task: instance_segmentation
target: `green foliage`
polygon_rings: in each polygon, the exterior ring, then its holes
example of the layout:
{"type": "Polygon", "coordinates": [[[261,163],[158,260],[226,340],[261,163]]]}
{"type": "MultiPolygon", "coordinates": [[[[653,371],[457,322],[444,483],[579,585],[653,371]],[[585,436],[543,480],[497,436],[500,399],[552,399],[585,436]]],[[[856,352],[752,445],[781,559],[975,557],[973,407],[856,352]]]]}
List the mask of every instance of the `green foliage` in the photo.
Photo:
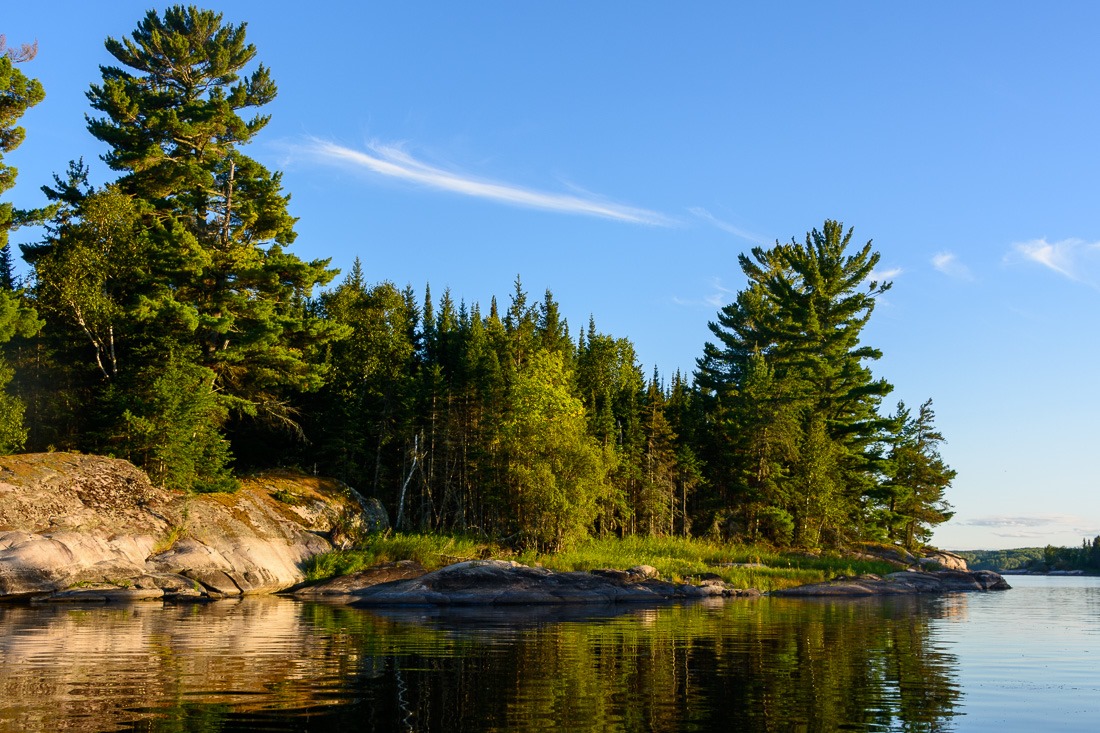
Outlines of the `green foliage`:
{"type": "Polygon", "coordinates": [[[675,581],[689,581],[705,576],[717,576],[736,587],[767,591],[826,580],[840,575],[883,574],[893,571],[894,567],[882,562],[856,560],[840,555],[810,556],[778,552],[765,546],[735,545],[698,539],[632,536],[621,539],[591,538],[562,551],[546,554],[532,548],[515,555],[498,545],[466,536],[398,534],[388,536],[372,535],[361,547],[314,556],[306,565],[307,579],[311,582],[356,572],[386,562],[414,560],[430,570],[455,562],[488,557],[505,557],[529,565],[539,565],[559,572],[586,571],[603,568],[626,569],[642,564],[654,566],[663,578],[675,581]]]}
{"type": "MultiPolygon", "coordinates": [[[[468,533],[532,550],[562,550],[598,538],[711,536],[815,549],[884,536],[914,548],[952,514],[943,494],[955,474],[940,459],[930,404],[883,419],[878,406],[892,387],[868,366],[882,354],[860,341],[878,297],[891,286],[869,281],[880,256],[833,220],[799,241],[756,248],[738,258],[748,284],[718,315],[693,383],[677,372],[667,387],[656,372],[647,380],[631,341],[598,331],[593,317],[574,339],[550,290],[533,302],[517,276],[507,309],[470,304],[366,281],[361,261],[335,290],[314,294],[334,277],[327,260],[303,261],[288,251],[296,236],[281,176],[241,152],[269,122],[262,109],[278,91],[241,24],[226,23],[218,12],[177,5],[147,13],[128,37],[105,41],[113,61],[89,91],[88,131],[108,149],[103,159],[119,176],[96,188],[81,158],[44,190],[50,205],[35,213],[0,207],[0,237],[16,224],[45,216],[46,236],[22,250],[32,270],[26,294],[17,291],[9,250],[0,244],[0,378],[22,401],[0,389],[0,450],[66,448],[129,456],[165,485],[198,492],[233,488],[230,466],[254,468],[295,461],[354,484],[392,508],[397,529],[468,533]]],[[[5,52],[0,40],[0,157],[22,141],[21,115],[42,98],[42,87],[15,68],[34,48],[5,52]]],[[[0,159],[0,195],[13,185],[15,172],[0,159]]]]}
{"type": "MultiPolygon", "coordinates": [[[[37,80],[28,78],[16,67],[17,63],[30,60],[36,55],[37,46],[25,45],[18,49],[7,47],[4,36],[0,35],[0,196],[15,186],[17,169],[4,163],[4,155],[16,149],[25,138],[25,130],[17,124],[28,109],[36,105],[44,99],[44,90],[37,80]]],[[[42,324],[38,321],[35,313],[15,291],[9,234],[16,224],[16,213],[9,202],[0,201],[0,344],[6,343],[16,336],[29,337],[38,331],[42,324]]],[[[0,357],[0,453],[10,453],[22,448],[28,437],[23,422],[25,407],[21,400],[5,391],[14,376],[14,371],[6,359],[0,357]]]]}
{"type": "MultiPolygon", "coordinates": [[[[24,446],[27,436],[27,431],[24,425],[25,406],[21,400],[5,391],[0,391],[0,454],[9,454],[19,451],[24,446]]],[[[0,361],[0,390],[7,386],[14,375],[13,369],[4,362],[0,361]]]]}
{"type": "Polygon", "coordinates": [[[1083,571],[1089,574],[1100,574],[1100,535],[1091,540],[1083,539],[1081,547],[1033,547],[1002,550],[980,550],[960,551],[956,552],[967,561],[969,567],[974,570],[986,569],[999,571],[1018,570],[1025,570],[1043,573],[1053,571],[1083,571]]]}
{"type": "Polygon", "coordinates": [[[324,261],[304,262],[285,251],[295,236],[280,178],[240,151],[267,123],[265,115],[241,116],[273,100],[276,89],[263,65],[247,72],[257,50],[246,42],[244,25],[224,24],[219,13],[174,5],[161,15],[151,10],[127,40],[107,39],[106,46],[119,65],[102,67],[102,81],[87,93],[93,110],[103,116],[88,119],[89,132],[109,147],[104,159],[121,177],[98,190],[87,185],[87,169],[79,162],[45,191],[53,203],[45,241],[23,249],[34,271],[34,296],[48,322],[33,366],[41,376],[26,382],[36,389],[47,382],[67,390],[53,405],[70,415],[42,414],[72,424],[68,447],[119,452],[133,457],[167,484],[200,491],[228,487],[229,433],[245,447],[256,444],[252,436],[269,429],[299,435],[296,399],[321,385],[323,366],[305,356],[338,334],[339,327],[316,316],[309,301],[314,287],[327,283],[334,274],[324,261]],[[193,388],[195,405],[183,404],[193,388]]]}
{"type": "Polygon", "coordinates": [[[121,420],[126,429],[119,442],[119,451],[137,464],[144,466],[153,481],[173,489],[203,492],[233,491],[239,486],[227,468],[230,458],[229,444],[216,428],[225,419],[225,406],[213,390],[213,372],[190,361],[173,353],[165,363],[141,370],[117,401],[126,406],[121,420]]]}
{"type": "MultiPolygon", "coordinates": [[[[39,80],[28,78],[15,64],[34,58],[37,47],[24,45],[21,49],[7,48],[4,37],[0,35],[0,196],[15,186],[17,169],[4,163],[4,155],[16,149],[25,140],[25,130],[17,124],[27,110],[42,101],[45,95],[39,80]]],[[[0,250],[7,251],[9,232],[14,226],[14,210],[10,203],[0,201],[0,250]]],[[[9,282],[4,285],[10,290],[9,282]]]]}
{"type": "Polygon", "coordinates": [[[945,439],[935,428],[932,401],[927,399],[914,417],[900,401],[894,419],[899,429],[893,439],[888,464],[888,480],[882,488],[887,498],[883,513],[890,538],[899,541],[912,552],[931,538],[932,528],[952,517],[953,513],[943,495],[956,475],[941,458],[938,447],[945,439]]]}
{"type": "Polygon", "coordinates": [[[515,508],[518,529],[523,543],[546,549],[559,550],[587,536],[605,490],[603,457],[597,442],[587,434],[584,407],[569,391],[570,378],[559,353],[538,350],[531,353],[526,363],[515,375],[511,391],[510,410],[502,428],[502,446],[508,457],[507,480],[510,501],[515,508]]]}
{"type": "MultiPolygon", "coordinates": [[[[25,406],[22,400],[6,391],[15,374],[13,369],[5,358],[0,357],[0,454],[8,454],[22,449],[27,439],[27,431],[24,425],[25,406]]],[[[27,306],[21,294],[0,288],[0,344],[5,344],[15,337],[28,338],[37,333],[42,325],[33,309],[27,306]]]]}
{"type": "Polygon", "coordinates": [[[776,506],[766,505],[757,512],[756,520],[758,524],[757,531],[760,536],[779,546],[789,546],[793,543],[795,527],[794,520],[786,510],[776,506]]]}
{"type": "Polygon", "coordinates": [[[968,567],[972,570],[989,570],[1000,571],[1022,569],[1034,563],[1042,560],[1044,556],[1044,548],[1040,547],[1023,548],[1000,550],[979,550],[953,551],[966,560],[968,567]]]}
{"type": "Polygon", "coordinates": [[[370,287],[364,281],[360,262],[357,258],[349,275],[337,288],[321,297],[322,314],[330,323],[342,327],[337,339],[325,346],[319,356],[325,368],[326,382],[313,401],[313,414],[321,417],[310,423],[311,433],[333,476],[376,493],[382,480],[400,481],[388,471],[395,445],[400,446],[401,429],[412,391],[418,313],[402,292],[389,282],[370,287]]]}
{"type": "Polygon", "coordinates": [[[862,345],[859,338],[873,311],[876,298],[891,287],[869,279],[879,259],[870,242],[850,253],[852,230],[845,231],[838,221],[826,221],[822,229],[809,232],[804,242],[755,248],[738,260],[750,283],[709,327],[718,341],[707,344],[698,365],[697,380],[708,401],[714,427],[709,446],[710,461],[724,469],[719,489],[720,506],[733,507],[745,536],[766,536],[759,512],[770,506],[788,513],[794,524],[793,542],[808,547],[839,545],[871,532],[869,506],[884,466],[880,448],[888,422],[877,413],[882,398],[893,388],[884,380],[875,378],[865,363],[881,357],[879,350],[862,345]]]}
{"type": "Polygon", "coordinates": [[[107,49],[123,67],[103,67],[103,83],[90,88],[91,107],[106,116],[89,120],[89,132],[111,147],[104,160],[123,175],[118,182],[119,190],[147,205],[158,224],[151,236],[167,240],[152,247],[154,259],[143,264],[157,281],[135,305],[139,317],[169,319],[170,333],[177,341],[196,345],[199,363],[215,372],[217,390],[227,397],[229,407],[241,413],[285,421],[289,416],[282,390],[317,388],[321,375],[302,358],[302,348],[329,338],[332,329],[306,312],[305,301],[314,286],[328,282],[334,273],[326,269],[327,261],[304,262],[283,250],[295,238],[280,177],[238,151],[267,124],[267,116],[241,117],[241,112],[273,101],[277,88],[263,65],[242,77],[257,51],[246,42],[244,25],[225,25],[219,13],[174,5],[161,16],[151,10],[128,40],[107,39],[107,49]]]}
{"type": "Polygon", "coordinates": [[[307,561],[304,568],[307,580],[312,582],[332,577],[354,573],[382,563],[412,560],[431,570],[459,561],[481,558],[495,549],[493,545],[471,537],[458,535],[393,533],[384,535],[370,535],[360,546],[347,550],[336,551],[315,556],[307,561]]]}

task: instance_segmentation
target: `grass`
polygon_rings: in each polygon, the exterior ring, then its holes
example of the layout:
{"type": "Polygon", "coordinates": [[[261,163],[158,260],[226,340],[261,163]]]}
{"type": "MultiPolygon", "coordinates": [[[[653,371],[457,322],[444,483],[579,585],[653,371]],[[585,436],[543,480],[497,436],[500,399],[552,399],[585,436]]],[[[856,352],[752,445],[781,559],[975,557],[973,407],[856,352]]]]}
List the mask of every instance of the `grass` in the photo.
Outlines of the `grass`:
{"type": "Polygon", "coordinates": [[[178,540],[182,538],[186,531],[186,527],[181,524],[177,524],[170,527],[166,535],[157,541],[152,548],[152,554],[154,555],[166,552],[174,546],[178,540]]]}
{"type": "Polygon", "coordinates": [[[485,557],[515,560],[526,565],[538,565],[559,571],[586,571],[601,568],[625,569],[644,564],[654,566],[664,579],[690,582],[713,574],[735,587],[768,591],[822,581],[841,575],[853,576],[867,573],[884,574],[898,569],[888,563],[853,559],[839,554],[810,555],[794,552],[785,552],[759,546],[729,544],[700,539],[630,537],[626,538],[591,539],[569,550],[552,554],[542,554],[532,551],[516,554],[483,540],[460,536],[417,534],[374,535],[360,548],[329,553],[312,558],[306,566],[307,580],[314,581],[352,573],[381,563],[402,560],[415,560],[428,569],[435,569],[454,562],[485,557]]]}
{"type": "Polygon", "coordinates": [[[459,536],[424,534],[399,534],[375,535],[369,537],[362,546],[353,549],[337,551],[315,556],[308,561],[305,568],[307,580],[315,581],[353,573],[383,563],[404,560],[414,560],[430,570],[454,563],[485,556],[502,557],[506,554],[485,541],[459,536]]]}
{"type": "Polygon", "coordinates": [[[717,576],[733,586],[767,591],[826,580],[838,575],[881,574],[897,569],[887,563],[862,561],[839,555],[812,556],[791,552],[782,552],[762,546],[732,544],[700,539],[630,537],[622,539],[592,539],[569,551],[548,555],[525,553],[516,559],[527,564],[538,563],[555,570],[589,570],[606,567],[623,569],[642,564],[654,566],[665,579],[690,582],[705,576],[717,576]]]}

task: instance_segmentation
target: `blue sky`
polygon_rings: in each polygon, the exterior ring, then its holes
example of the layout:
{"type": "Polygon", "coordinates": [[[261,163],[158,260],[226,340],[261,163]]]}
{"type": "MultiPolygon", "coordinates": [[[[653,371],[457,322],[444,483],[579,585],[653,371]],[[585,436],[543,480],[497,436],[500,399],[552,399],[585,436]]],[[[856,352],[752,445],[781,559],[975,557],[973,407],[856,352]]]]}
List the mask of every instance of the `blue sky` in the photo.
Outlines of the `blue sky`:
{"type": "MultiPolygon", "coordinates": [[[[312,3],[209,2],[232,22],[248,21],[248,34],[280,88],[269,126],[246,152],[283,174],[300,235],[293,249],[303,258],[328,257],[345,271],[357,255],[371,281],[388,280],[486,305],[494,293],[505,304],[517,273],[533,298],[551,288],[575,332],[594,314],[599,330],[632,339],[645,369],[690,371],[708,336],[707,324],[745,283],[735,257],[755,244],[800,238],[829,217],[854,227],[858,243],[873,239],[893,288],[879,303],[864,339],[886,353],[873,369],[897,386],[893,397],[914,406],[931,397],[945,437],[944,457],[960,473],[949,495],[958,515],[934,536],[940,546],[959,549],[1075,544],[1100,532],[1098,325],[1100,298],[1100,145],[1097,124],[1100,93],[1100,3],[932,3],[530,2],[312,3]]],[[[109,58],[102,41],[129,34],[151,3],[116,0],[110,3],[9,3],[0,19],[9,44],[38,39],[39,57],[22,68],[45,84],[48,99],[24,117],[28,141],[7,159],[21,170],[12,198],[19,206],[41,204],[38,188],[79,155],[90,161],[97,182],[111,178],[84,126],[85,92],[109,58]]]]}

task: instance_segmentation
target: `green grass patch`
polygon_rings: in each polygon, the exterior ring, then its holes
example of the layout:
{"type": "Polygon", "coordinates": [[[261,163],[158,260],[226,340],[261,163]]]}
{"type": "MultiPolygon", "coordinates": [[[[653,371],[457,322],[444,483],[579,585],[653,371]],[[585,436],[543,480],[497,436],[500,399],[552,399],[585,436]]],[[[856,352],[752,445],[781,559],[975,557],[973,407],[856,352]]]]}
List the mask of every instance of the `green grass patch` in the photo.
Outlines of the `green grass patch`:
{"type": "Polygon", "coordinates": [[[713,575],[736,587],[767,591],[822,581],[841,575],[851,576],[868,573],[883,574],[897,569],[887,563],[862,561],[839,555],[823,555],[813,556],[790,552],[783,552],[761,546],[730,544],[701,539],[630,537],[622,539],[591,539],[568,551],[545,556],[530,551],[515,558],[526,564],[538,564],[560,571],[612,568],[624,569],[641,564],[654,566],[665,579],[688,582],[713,575]]]}
{"type": "Polygon", "coordinates": [[[701,539],[632,537],[625,538],[591,539],[567,551],[544,555],[533,551],[515,554],[484,540],[469,537],[427,534],[373,535],[359,548],[316,556],[307,563],[306,574],[310,582],[356,572],[381,563],[413,559],[430,570],[465,560],[487,557],[510,559],[529,565],[538,565],[559,571],[587,571],[600,568],[626,569],[641,564],[654,566],[664,579],[688,582],[715,574],[733,586],[768,591],[823,581],[840,575],[853,576],[869,573],[884,574],[897,569],[888,563],[855,559],[838,554],[812,555],[781,551],[759,546],[730,544],[701,539]]]}
{"type": "Polygon", "coordinates": [[[361,545],[352,549],[332,552],[316,556],[307,561],[305,568],[307,581],[316,581],[357,572],[379,564],[404,560],[414,560],[430,570],[454,563],[486,556],[499,557],[505,554],[484,541],[462,536],[423,534],[398,534],[388,535],[372,535],[361,545]]]}

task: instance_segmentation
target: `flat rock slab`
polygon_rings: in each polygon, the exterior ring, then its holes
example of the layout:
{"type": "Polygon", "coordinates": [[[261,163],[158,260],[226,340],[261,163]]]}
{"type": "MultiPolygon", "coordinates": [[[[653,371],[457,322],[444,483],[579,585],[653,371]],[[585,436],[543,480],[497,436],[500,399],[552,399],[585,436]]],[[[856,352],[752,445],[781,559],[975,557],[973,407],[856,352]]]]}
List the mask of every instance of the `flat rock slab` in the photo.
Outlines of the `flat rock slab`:
{"type": "Polygon", "coordinates": [[[827,582],[774,591],[770,595],[808,597],[937,594],[954,592],[1008,590],[1012,587],[998,574],[992,571],[966,571],[947,570],[934,572],[908,571],[892,573],[883,577],[868,575],[851,578],[839,578],[827,582]]]}
{"type": "Polygon", "coordinates": [[[556,572],[543,568],[526,566],[510,561],[476,560],[451,565],[413,579],[387,582],[351,591],[356,606],[463,606],[498,605],[648,603],[684,599],[741,595],[746,596],[760,595],[755,591],[740,591],[712,582],[699,586],[666,582],[640,573],[618,572],[556,572]]]}
{"type": "Polygon", "coordinates": [[[338,577],[296,590],[294,596],[306,598],[352,596],[365,592],[368,588],[384,583],[400,580],[408,580],[418,578],[429,572],[416,561],[404,560],[375,566],[362,571],[338,577]]]}

